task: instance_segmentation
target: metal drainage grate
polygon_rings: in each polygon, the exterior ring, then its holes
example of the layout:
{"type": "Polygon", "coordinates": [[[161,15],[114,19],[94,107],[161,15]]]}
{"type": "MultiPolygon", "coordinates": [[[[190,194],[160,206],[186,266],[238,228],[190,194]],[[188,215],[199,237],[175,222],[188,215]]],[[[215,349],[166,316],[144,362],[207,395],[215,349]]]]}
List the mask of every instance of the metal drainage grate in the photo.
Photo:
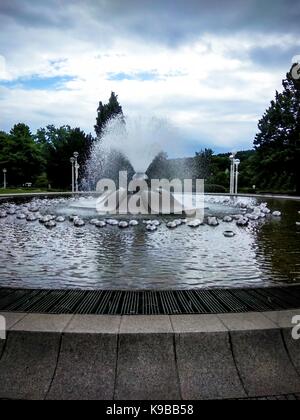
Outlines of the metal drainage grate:
{"type": "Polygon", "coordinates": [[[253,312],[251,311],[268,311],[292,309],[300,308],[300,285],[291,287],[248,289],[225,289],[197,290],[163,291],[123,291],[101,290],[97,291],[71,290],[42,290],[0,289],[0,311],[11,312],[63,314],[151,315],[203,314],[253,312]]]}

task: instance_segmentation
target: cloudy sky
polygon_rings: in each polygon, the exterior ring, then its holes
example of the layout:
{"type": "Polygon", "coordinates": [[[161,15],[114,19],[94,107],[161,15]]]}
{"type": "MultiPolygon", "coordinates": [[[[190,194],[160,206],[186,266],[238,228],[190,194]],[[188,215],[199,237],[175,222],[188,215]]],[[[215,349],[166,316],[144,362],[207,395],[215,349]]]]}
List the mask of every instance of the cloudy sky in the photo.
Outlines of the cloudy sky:
{"type": "Polygon", "coordinates": [[[251,148],[257,128],[257,122],[273,97],[276,89],[281,89],[281,80],[290,67],[294,56],[300,55],[300,1],[294,0],[71,0],[0,0],[0,130],[9,130],[13,124],[21,121],[27,123],[33,131],[48,124],[79,126],[88,132],[92,132],[99,100],[107,101],[111,91],[117,92],[126,115],[153,115],[170,119],[185,142],[184,154],[191,155],[205,145],[217,151],[251,148]]]}

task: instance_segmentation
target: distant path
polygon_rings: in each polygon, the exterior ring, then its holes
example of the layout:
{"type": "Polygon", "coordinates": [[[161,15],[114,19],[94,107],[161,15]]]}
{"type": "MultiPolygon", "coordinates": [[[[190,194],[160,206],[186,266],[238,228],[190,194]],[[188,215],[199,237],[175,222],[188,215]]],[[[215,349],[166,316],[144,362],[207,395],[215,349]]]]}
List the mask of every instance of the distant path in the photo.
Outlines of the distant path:
{"type": "MultiPolygon", "coordinates": [[[[0,191],[0,199],[7,198],[22,197],[26,198],[27,197],[38,197],[53,196],[51,197],[59,196],[94,195],[98,195],[97,192],[86,191],[88,192],[80,192],[76,193],[68,192],[51,192],[29,193],[10,193],[2,194],[0,191]]],[[[300,196],[281,195],[269,194],[238,194],[238,197],[262,198],[269,199],[278,199],[282,200],[286,199],[291,200],[300,201],[300,196]]],[[[226,193],[205,193],[205,195],[210,196],[228,196],[236,197],[226,193]]]]}
{"type": "MultiPolygon", "coordinates": [[[[281,195],[271,194],[238,194],[238,197],[244,197],[257,198],[276,199],[284,199],[300,201],[300,196],[281,195]]],[[[219,196],[232,196],[232,195],[225,193],[207,193],[204,195],[219,196]]]]}

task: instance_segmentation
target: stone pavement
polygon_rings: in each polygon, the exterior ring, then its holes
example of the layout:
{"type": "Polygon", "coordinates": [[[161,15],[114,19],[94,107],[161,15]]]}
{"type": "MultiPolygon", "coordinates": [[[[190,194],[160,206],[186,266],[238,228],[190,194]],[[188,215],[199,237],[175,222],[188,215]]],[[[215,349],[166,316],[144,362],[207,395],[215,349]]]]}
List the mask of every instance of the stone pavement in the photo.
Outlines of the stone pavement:
{"type": "Polygon", "coordinates": [[[7,320],[8,336],[0,348],[0,399],[38,399],[161,400],[249,399],[295,399],[300,395],[300,341],[292,339],[292,317],[300,311],[285,311],[279,312],[208,315],[146,316],[124,316],[54,315],[1,313],[7,320]]]}

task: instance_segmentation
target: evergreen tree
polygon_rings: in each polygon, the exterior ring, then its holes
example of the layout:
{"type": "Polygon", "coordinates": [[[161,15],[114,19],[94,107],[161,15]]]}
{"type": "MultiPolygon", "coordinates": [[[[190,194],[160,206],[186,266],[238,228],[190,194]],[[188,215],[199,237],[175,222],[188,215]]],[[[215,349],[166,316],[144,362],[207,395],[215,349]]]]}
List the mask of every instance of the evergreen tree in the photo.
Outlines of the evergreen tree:
{"type": "Polygon", "coordinates": [[[300,194],[300,175],[299,171],[300,155],[300,81],[293,78],[292,73],[294,65],[283,82],[283,93],[276,92],[275,100],[272,101],[270,106],[263,116],[258,125],[259,132],[256,136],[254,143],[257,153],[254,160],[257,175],[256,180],[256,184],[264,188],[297,190],[295,191],[300,194]]]}
{"type": "Polygon", "coordinates": [[[119,117],[123,117],[123,112],[122,107],[119,103],[118,100],[118,96],[113,92],[112,91],[108,104],[103,104],[101,101],[97,110],[97,115],[95,129],[96,134],[99,139],[103,134],[105,128],[108,122],[111,118],[119,116],[119,117]]]}

